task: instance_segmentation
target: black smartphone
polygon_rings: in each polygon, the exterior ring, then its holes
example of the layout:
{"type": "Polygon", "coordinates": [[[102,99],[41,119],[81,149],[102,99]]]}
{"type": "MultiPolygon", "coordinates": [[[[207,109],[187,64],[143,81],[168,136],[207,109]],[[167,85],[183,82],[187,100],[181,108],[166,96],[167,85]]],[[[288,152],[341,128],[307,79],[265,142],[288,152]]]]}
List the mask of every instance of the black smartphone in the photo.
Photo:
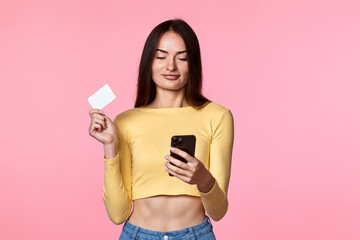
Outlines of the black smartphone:
{"type": "MultiPolygon", "coordinates": [[[[186,152],[193,157],[194,157],[195,152],[196,138],[194,135],[176,135],[171,137],[171,147],[175,147],[186,152]]],[[[187,163],[187,160],[186,160],[180,156],[170,151],[170,156],[171,156],[185,163],[187,163]]],[[[173,175],[169,173],[169,176],[173,176],[173,175]]],[[[175,164],[170,163],[172,162],[169,163],[173,165],[175,164]]]]}

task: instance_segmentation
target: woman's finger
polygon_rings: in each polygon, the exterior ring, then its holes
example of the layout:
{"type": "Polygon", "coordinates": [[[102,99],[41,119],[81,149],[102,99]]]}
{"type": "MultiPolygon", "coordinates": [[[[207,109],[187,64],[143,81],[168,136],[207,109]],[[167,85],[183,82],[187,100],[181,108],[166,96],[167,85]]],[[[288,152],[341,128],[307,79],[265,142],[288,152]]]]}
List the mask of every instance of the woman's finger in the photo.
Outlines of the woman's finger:
{"type": "Polygon", "coordinates": [[[165,169],[167,172],[183,181],[187,183],[188,183],[190,178],[185,174],[183,175],[181,171],[185,171],[183,170],[181,170],[175,166],[173,166],[170,164],[166,164],[165,169]]]}
{"type": "Polygon", "coordinates": [[[94,123],[91,128],[91,132],[92,134],[96,134],[96,132],[101,132],[102,130],[102,126],[100,124],[96,123],[94,123]]]}
{"type": "Polygon", "coordinates": [[[195,158],[191,156],[191,155],[184,151],[178,148],[172,147],[171,146],[170,151],[180,156],[189,162],[193,162],[193,158],[195,158]]]}
{"type": "Polygon", "coordinates": [[[101,124],[104,129],[106,129],[106,124],[105,119],[102,115],[102,117],[98,116],[94,116],[92,121],[95,123],[97,123],[101,124]]]}
{"type": "Polygon", "coordinates": [[[188,167],[187,163],[185,163],[178,159],[172,156],[166,155],[165,154],[165,158],[170,162],[179,168],[183,169],[187,169],[188,167]]]}
{"type": "Polygon", "coordinates": [[[96,113],[104,115],[104,112],[102,110],[98,109],[91,109],[90,111],[89,109],[89,114],[91,118],[93,114],[96,113]]]}
{"type": "Polygon", "coordinates": [[[187,176],[189,175],[189,171],[187,169],[183,169],[175,165],[173,165],[168,161],[166,161],[164,162],[166,167],[170,169],[180,175],[187,176]]]}

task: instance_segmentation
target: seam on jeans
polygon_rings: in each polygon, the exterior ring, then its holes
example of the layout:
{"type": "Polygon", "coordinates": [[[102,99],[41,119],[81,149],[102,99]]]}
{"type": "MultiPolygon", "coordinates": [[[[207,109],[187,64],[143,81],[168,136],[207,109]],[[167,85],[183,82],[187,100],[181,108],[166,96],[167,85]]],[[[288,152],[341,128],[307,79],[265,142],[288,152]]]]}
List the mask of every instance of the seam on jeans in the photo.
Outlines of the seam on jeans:
{"type": "Polygon", "coordinates": [[[189,227],[189,232],[191,239],[192,240],[196,240],[193,227],[189,227]]]}
{"type": "Polygon", "coordinates": [[[139,230],[139,228],[140,227],[136,226],[133,233],[132,238],[132,239],[136,239],[136,236],[139,230]]]}
{"type": "Polygon", "coordinates": [[[212,232],[213,234],[213,228],[211,224],[207,224],[206,226],[202,227],[202,228],[197,230],[195,233],[196,233],[195,236],[198,237],[202,237],[202,236],[212,232]]]}

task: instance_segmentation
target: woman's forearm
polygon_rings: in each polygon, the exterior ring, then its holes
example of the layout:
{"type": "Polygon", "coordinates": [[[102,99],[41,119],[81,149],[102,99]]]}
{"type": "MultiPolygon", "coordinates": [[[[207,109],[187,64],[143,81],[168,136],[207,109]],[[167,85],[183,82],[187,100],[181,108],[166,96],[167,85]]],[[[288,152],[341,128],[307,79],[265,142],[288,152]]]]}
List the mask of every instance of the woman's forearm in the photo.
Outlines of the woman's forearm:
{"type": "MultiPolygon", "coordinates": [[[[103,198],[107,213],[112,222],[116,224],[120,224],[126,221],[130,215],[132,207],[132,201],[128,194],[123,180],[120,172],[119,161],[119,154],[117,153],[114,158],[110,159],[104,159],[105,166],[104,173],[103,198]]],[[[112,152],[107,156],[111,156],[112,152]]]]}
{"type": "Polygon", "coordinates": [[[200,194],[204,208],[207,213],[214,221],[218,221],[224,217],[228,209],[228,202],[227,195],[220,187],[215,178],[215,183],[213,186],[210,191],[203,193],[205,192],[200,192],[200,194]]]}

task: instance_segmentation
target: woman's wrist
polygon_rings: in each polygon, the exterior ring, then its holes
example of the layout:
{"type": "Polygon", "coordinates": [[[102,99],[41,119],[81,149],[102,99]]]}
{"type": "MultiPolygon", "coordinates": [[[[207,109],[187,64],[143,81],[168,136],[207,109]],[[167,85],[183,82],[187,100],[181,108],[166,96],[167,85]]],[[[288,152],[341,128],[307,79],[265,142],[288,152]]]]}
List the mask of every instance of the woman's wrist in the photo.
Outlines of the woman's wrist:
{"type": "Polygon", "coordinates": [[[214,185],[215,183],[215,179],[209,171],[207,171],[206,177],[204,177],[202,182],[198,184],[197,185],[198,190],[203,193],[206,193],[210,191],[214,185]]]}
{"type": "Polygon", "coordinates": [[[104,158],[106,159],[110,159],[114,158],[117,155],[118,145],[115,141],[115,143],[108,144],[104,144],[104,158]]]}

